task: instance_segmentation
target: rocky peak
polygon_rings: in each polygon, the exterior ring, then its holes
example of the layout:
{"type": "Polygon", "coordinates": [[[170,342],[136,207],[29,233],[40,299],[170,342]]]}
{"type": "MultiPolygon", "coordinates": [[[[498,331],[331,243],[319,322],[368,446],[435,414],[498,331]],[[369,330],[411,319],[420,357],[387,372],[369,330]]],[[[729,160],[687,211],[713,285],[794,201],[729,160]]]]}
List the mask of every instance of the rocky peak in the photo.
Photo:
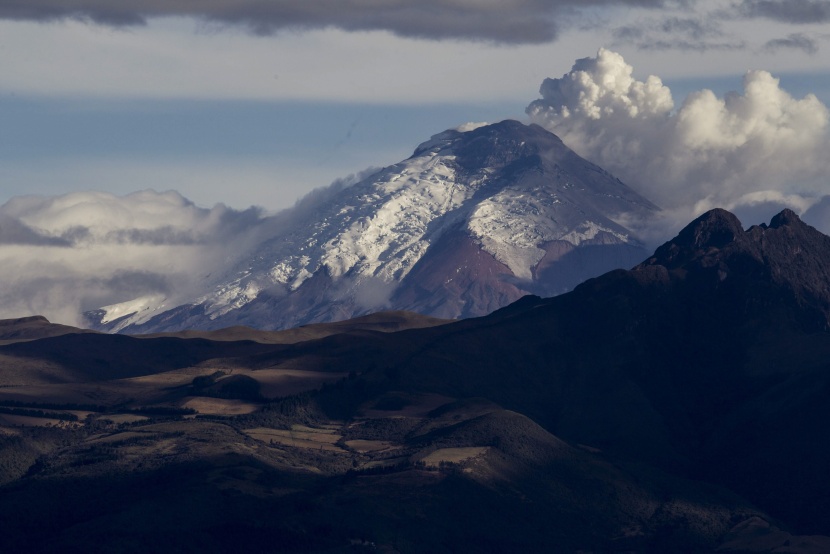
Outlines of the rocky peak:
{"type": "Polygon", "coordinates": [[[789,209],[785,209],[773,217],[768,228],[776,229],[784,226],[801,227],[808,227],[799,217],[799,216],[789,209]]]}
{"type": "Polygon", "coordinates": [[[787,209],[774,216],[769,224],[761,224],[744,231],[739,221],[733,214],[721,209],[706,212],[682,230],[675,238],[658,248],[653,256],[636,268],[643,275],[650,275],[647,270],[662,266],[674,275],[675,282],[692,280],[706,290],[728,290],[730,295],[748,296],[747,305],[763,304],[768,312],[770,303],[781,303],[783,317],[797,320],[802,329],[825,330],[830,322],[830,238],[806,224],[792,211],[787,209]]]}
{"type": "Polygon", "coordinates": [[[684,228],[679,234],[676,241],[680,246],[700,249],[721,248],[730,243],[743,234],[743,228],[741,223],[735,215],[723,209],[718,208],[706,212],[684,228]]]}
{"type": "Polygon", "coordinates": [[[671,268],[685,263],[713,249],[721,249],[744,235],[744,231],[741,223],[735,215],[723,209],[717,208],[703,214],[682,229],[676,237],[664,244],[656,250],[654,256],[645,263],[651,265],[661,265],[671,268]]]}

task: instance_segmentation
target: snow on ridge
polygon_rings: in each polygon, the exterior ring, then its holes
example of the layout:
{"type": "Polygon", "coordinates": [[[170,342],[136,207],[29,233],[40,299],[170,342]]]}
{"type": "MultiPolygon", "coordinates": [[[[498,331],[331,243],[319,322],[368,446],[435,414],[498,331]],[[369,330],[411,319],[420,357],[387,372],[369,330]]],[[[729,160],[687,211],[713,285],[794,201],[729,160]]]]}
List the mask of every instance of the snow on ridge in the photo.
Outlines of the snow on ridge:
{"type": "Polygon", "coordinates": [[[149,296],[141,297],[125,302],[111,305],[100,308],[106,314],[100,319],[104,323],[108,323],[129,314],[146,311],[152,306],[164,301],[164,296],[153,295],[149,296]]]}
{"type": "Polygon", "coordinates": [[[528,190],[512,186],[503,189],[491,197],[479,203],[467,222],[468,231],[481,244],[482,248],[508,267],[517,278],[529,280],[533,278],[533,270],[545,255],[544,244],[554,241],[566,241],[577,247],[584,242],[593,240],[601,233],[607,233],[619,242],[626,243],[630,241],[629,236],[590,220],[569,202],[561,198],[553,187],[538,186],[528,190]]]}
{"type": "Polygon", "coordinates": [[[470,199],[476,188],[459,177],[451,145],[460,136],[456,133],[442,133],[420,146],[421,153],[405,161],[386,168],[368,179],[347,189],[337,201],[325,208],[320,218],[306,223],[288,236],[279,237],[271,241],[266,251],[260,252],[255,263],[238,272],[234,279],[197,300],[196,304],[205,304],[210,318],[214,319],[253,300],[261,290],[280,288],[286,292],[296,290],[318,270],[325,269],[329,276],[335,279],[347,276],[357,279],[371,277],[385,283],[400,282],[424,254],[440,230],[431,228],[434,221],[459,208],[470,199]]]}
{"type": "Polygon", "coordinates": [[[631,241],[631,237],[628,234],[619,232],[608,228],[591,221],[585,221],[568,233],[559,238],[576,246],[583,242],[593,240],[602,233],[605,233],[612,236],[620,242],[627,243],[631,241]]]}
{"type": "Polygon", "coordinates": [[[159,313],[165,310],[167,298],[161,295],[150,295],[137,298],[125,302],[104,306],[98,310],[103,314],[100,319],[101,324],[109,324],[121,318],[126,318],[114,326],[112,331],[117,332],[130,325],[143,323],[159,313]]]}
{"type": "Polygon", "coordinates": [[[467,122],[460,125],[453,130],[463,133],[469,132],[477,129],[483,127],[490,125],[490,123],[486,122],[467,122]]]}

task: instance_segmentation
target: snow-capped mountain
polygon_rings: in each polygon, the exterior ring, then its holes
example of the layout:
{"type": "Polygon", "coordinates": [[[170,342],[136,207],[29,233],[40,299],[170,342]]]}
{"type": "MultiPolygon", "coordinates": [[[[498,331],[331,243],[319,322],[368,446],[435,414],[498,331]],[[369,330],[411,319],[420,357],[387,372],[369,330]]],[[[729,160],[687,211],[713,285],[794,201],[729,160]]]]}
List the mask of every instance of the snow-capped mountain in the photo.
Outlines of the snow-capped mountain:
{"type": "Polygon", "coordinates": [[[565,292],[585,279],[617,267],[631,267],[648,255],[630,231],[617,222],[622,217],[648,218],[657,208],[611,175],[572,152],[556,136],[535,125],[527,126],[513,120],[466,130],[448,130],[419,145],[411,157],[333,193],[301,217],[294,217],[292,227],[277,230],[236,267],[215,272],[203,284],[203,293],[184,304],[163,298],[140,298],[87,313],[93,327],[112,331],[145,332],[189,328],[216,328],[241,324],[270,330],[313,322],[342,319],[381,309],[404,309],[444,317],[465,317],[483,315],[529,293],[551,295],[565,292]]]}

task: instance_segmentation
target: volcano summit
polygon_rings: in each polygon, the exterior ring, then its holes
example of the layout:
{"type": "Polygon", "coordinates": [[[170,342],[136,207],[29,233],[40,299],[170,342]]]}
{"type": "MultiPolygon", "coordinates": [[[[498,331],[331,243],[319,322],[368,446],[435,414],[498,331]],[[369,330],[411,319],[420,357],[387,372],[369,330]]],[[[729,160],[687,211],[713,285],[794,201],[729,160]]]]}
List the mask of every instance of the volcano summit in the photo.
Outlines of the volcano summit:
{"type": "Polygon", "coordinates": [[[144,297],[86,313],[92,327],[103,331],[150,332],[190,328],[212,329],[241,324],[268,330],[317,322],[343,319],[382,309],[403,309],[446,318],[481,316],[531,293],[548,296],[568,291],[583,280],[615,268],[632,266],[648,254],[632,232],[619,223],[622,216],[646,219],[658,209],[607,172],[576,155],[559,138],[540,127],[510,120],[465,131],[448,130],[419,145],[410,159],[382,169],[355,184],[331,192],[297,223],[275,231],[236,266],[218,270],[200,284],[202,293],[191,298],[144,297]]]}

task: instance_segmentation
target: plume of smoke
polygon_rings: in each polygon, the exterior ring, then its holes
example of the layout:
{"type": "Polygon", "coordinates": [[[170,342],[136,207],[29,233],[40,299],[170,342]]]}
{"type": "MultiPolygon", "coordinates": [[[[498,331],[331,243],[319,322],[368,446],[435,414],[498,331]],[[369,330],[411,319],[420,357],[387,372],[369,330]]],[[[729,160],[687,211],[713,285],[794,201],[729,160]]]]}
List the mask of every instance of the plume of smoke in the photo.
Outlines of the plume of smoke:
{"type": "Polygon", "coordinates": [[[577,60],[570,72],[557,79],[546,79],[540,89],[541,97],[526,108],[530,119],[557,134],[577,152],[614,173],[670,213],[682,216],[681,222],[715,205],[738,211],[764,205],[806,209],[822,195],[830,172],[828,124],[830,112],[813,94],[797,100],[780,87],[779,80],[766,71],[748,71],[743,79],[743,92],[731,92],[721,99],[708,89],[690,94],[677,109],[670,91],[656,75],[639,82],[633,75],[633,68],[617,53],[601,48],[596,57],[577,60]]]}

